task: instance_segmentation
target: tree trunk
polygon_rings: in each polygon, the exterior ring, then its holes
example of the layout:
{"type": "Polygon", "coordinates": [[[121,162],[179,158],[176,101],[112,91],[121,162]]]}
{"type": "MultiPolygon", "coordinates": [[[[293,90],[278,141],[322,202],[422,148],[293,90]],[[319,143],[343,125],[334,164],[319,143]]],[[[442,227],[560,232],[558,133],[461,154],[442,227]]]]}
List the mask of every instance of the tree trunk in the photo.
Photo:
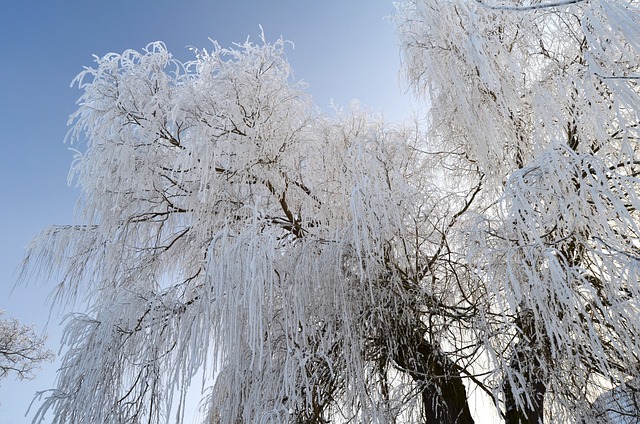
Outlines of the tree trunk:
{"type": "Polygon", "coordinates": [[[513,385],[511,380],[505,379],[503,386],[505,397],[505,424],[542,424],[544,420],[544,399],[546,392],[546,376],[539,358],[544,357],[545,342],[539,340],[531,311],[524,311],[519,314],[516,322],[521,331],[521,338],[515,346],[514,352],[510,364],[510,373],[522,376],[525,381],[525,387],[521,388],[513,385]],[[513,393],[522,393],[522,388],[529,397],[516,397],[513,393]]]}
{"type": "Polygon", "coordinates": [[[513,394],[516,388],[508,381],[504,383],[503,388],[505,395],[505,424],[542,424],[544,421],[544,397],[546,393],[546,386],[539,370],[539,360],[528,358],[525,355],[519,354],[511,360],[511,368],[517,373],[521,373],[526,381],[526,391],[529,395],[529,399],[517,399],[513,394]]]}
{"type": "Polygon", "coordinates": [[[474,424],[469,407],[465,388],[460,375],[460,371],[457,365],[443,353],[432,345],[421,335],[421,334],[417,334],[409,340],[405,340],[394,353],[393,360],[422,387],[421,393],[423,408],[424,422],[429,424],[433,423],[444,424],[474,424]]]}

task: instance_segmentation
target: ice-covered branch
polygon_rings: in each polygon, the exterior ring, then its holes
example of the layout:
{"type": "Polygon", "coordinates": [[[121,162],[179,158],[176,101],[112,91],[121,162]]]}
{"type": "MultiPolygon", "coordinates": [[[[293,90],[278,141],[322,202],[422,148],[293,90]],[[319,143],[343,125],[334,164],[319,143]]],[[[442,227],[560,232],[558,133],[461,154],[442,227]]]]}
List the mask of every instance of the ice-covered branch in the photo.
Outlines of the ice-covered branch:
{"type": "Polygon", "coordinates": [[[501,2],[493,4],[489,4],[484,0],[475,0],[475,2],[486,8],[494,10],[515,11],[530,11],[542,9],[548,9],[561,7],[585,2],[588,0],[566,0],[543,2],[526,5],[514,5],[501,2]]]}

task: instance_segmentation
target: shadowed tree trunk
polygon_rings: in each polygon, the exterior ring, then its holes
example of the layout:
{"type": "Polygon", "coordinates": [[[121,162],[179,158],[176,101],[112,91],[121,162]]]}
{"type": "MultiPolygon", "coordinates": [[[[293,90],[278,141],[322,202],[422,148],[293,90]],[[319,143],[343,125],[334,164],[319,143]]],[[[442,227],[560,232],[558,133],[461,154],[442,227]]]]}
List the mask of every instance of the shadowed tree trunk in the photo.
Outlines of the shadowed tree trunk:
{"type": "Polygon", "coordinates": [[[435,346],[428,342],[423,336],[423,332],[416,330],[408,337],[400,342],[398,347],[393,356],[393,360],[420,385],[423,408],[424,422],[429,423],[454,424],[473,424],[474,420],[471,415],[467,399],[466,390],[461,378],[458,366],[435,346]]]}
{"type": "Polygon", "coordinates": [[[539,371],[539,361],[535,358],[527,357],[525,352],[520,352],[511,360],[511,367],[514,372],[520,372],[526,380],[531,399],[527,402],[523,400],[524,404],[519,404],[513,394],[514,390],[510,381],[504,382],[505,402],[505,424],[540,424],[544,422],[543,412],[544,410],[544,398],[546,391],[546,387],[543,379],[539,371]]]}
{"type": "Polygon", "coordinates": [[[511,380],[505,379],[503,386],[505,397],[505,424],[540,424],[544,422],[544,399],[546,392],[545,375],[539,357],[543,353],[540,349],[544,349],[544,341],[540,341],[536,331],[533,319],[533,314],[530,310],[519,313],[516,323],[521,332],[521,339],[515,346],[515,351],[510,361],[511,375],[521,375],[524,379],[526,387],[524,393],[529,394],[529,399],[519,399],[513,394],[522,392],[519,387],[515,386],[511,380]]]}

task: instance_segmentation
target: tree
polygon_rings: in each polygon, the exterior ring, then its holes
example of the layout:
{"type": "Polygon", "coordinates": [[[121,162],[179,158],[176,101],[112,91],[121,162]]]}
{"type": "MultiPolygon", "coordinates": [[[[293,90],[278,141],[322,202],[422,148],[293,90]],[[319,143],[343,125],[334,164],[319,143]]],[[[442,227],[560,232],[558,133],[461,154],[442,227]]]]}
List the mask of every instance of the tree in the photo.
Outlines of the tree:
{"type": "Polygon", "coordinates": [[[431,101],[432,137],[442,140],[462,163],[473,163],[487,181],[481,205],[490,205],[484,210],[478,209],[477,228],[470,230],[469,259],[487,296],[481,300],[482,319],[477,336],[483,343],[495,396],[503,406],[506,423],[581,422],[593,419],[589,401],[607,388],[638,377],[640,322],[638,318],[639,203],[638,152],[640,97],[640,14],[637,1],[477,2],[415,0],[405,4],[401,14],[401,30],[409,80],[431,101]]]}
{"type": "Polygon", "coordinates": [[[51,227],[38,237],[26,258],[59,278],[58,301],[88,305],[86,313],[71,314],[65,333],[66,352],[55,389],[44,401],[35,421],[52,411],[55,423],[166,422],[173,410],[181,421],[187,389],[198,372],[213,381],[203,402],[211,423],[264,422],[413,422],[472,423],[469,388],[490,394],[507,423],[594,422],[597,411],[590,405],[602,392],[638,377],[640,345],[638,262],[638,161],[636,155],[639,119],[640,14],[634,2],[503,3],[413,0],[399,5],[398,22],[409,81],[430,103],[426,125],[390,126],[356,106],[329,116],[318,112],[290,73],[282,41],[197,51],[194,61],[182,63],[172,58],[162,43],[99,58],[75,80],[83,91],[69,134],[80,145],[71,172],[83,193],[83,220],[79,225],[51,227]]]}
{"type": "Polygon", "coordinates": [[[165,422],[174,405],[181,420],[185,391],[198,371],[215,380],[205,401],[209,422],[325,422],[329,419],[388,421],[440,416],[445,407],[447,416],[471,418],[459,366],[444,355],[439,343],[457,330],[434,317],[430,326],[420,318],[425,304],[435,309],[450,296],[450,288],[429,279],[432,272],[453,273],[459,266],[443,261],[447,237],[477,191],[444,192],[432,183],[435,169],[417,130],[388,128],[358,108],[329,117],[318,113],[292,77],[283,53],[284,41],[259,45],[246,43],[235,49],[196,50],[196,60],[184,64],[172,59],[162,43],[153,43],[140,53],[132,50],[96,59],[97,67],[84,70],[76,80],[83,91],[70,136],[88,143],[76,158],[71,171],[83,192],[83,224],[51,227],[37,238],[26,259],[59,277],[58,301],[88,303],[88,313],[71,315],[65,331],[66,351],[55,389],[44,401],[35,421],[53,411],[55,423],[100,422],[165,422]]]}
{"type": "MultiPolygon", "coordinates": [[[[0,321],[0,380],[5,378],[14,373],[18,379],[25,379],[33,378],[35,370],[43,362],[53,359],[53,353],[44,347],[45,338],[35,334],[33,327],[22,324],[14,318],[2,318],[0,321]]],[[[0,309],[0,317],[5,313],[0,309]]]]}

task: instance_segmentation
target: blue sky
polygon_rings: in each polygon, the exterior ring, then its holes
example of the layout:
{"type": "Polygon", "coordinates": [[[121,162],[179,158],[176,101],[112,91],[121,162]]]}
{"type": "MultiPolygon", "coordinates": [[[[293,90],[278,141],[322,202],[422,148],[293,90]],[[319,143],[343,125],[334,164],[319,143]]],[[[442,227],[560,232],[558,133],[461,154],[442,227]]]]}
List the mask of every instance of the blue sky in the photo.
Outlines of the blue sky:
{"type": "MultiPolygon", "coordinates": [[[[13,289],[18,264],[30,239],[48,225],[71,223],[78,193],[65,185],[72,154],[63,142],[67,130],[66,123],[80,91],[68,85],[83,66],[92,66],[92,54],[101,56],[111,51],[120,52],[129,48],[140,49],[152,41],[163,40],[175,57],[181,60],[192,59],[186,46],[210,47],[209,37],[224,46],[243,41],[249,36],[256,41],[262,24],[268,41],[282,36],[296,44],[287,54],[298,79],[305,80],[317,105],[328,110],[331,99],[345,107],[352,98],[375,111],[382,111],[390,121],[398,121],[410,111],[410,101],[399,79],[400,56],[393,26],[385,17],[393,12],[392,0],[326,0],[320,1],[290,0],[207,0],[168,1],[164,0],[60,1],[12,1],[4,3],[0,16],[0,137],[0,180],[2,184],[0,215],[0,308],[24,322],[35,324],[38,331],[48,330],[50,348],[58,351],[60,339],[60,314],[54,313],[48,323],[49,309],[46,299],[55,281],[37,281],[13,289]]],[[[30,422],[24,415],[35,391],[52,387],[57,363],[43,368],[35,381],[20,382],[10,378],[0,381],[0,424],[30,422]]]]}

